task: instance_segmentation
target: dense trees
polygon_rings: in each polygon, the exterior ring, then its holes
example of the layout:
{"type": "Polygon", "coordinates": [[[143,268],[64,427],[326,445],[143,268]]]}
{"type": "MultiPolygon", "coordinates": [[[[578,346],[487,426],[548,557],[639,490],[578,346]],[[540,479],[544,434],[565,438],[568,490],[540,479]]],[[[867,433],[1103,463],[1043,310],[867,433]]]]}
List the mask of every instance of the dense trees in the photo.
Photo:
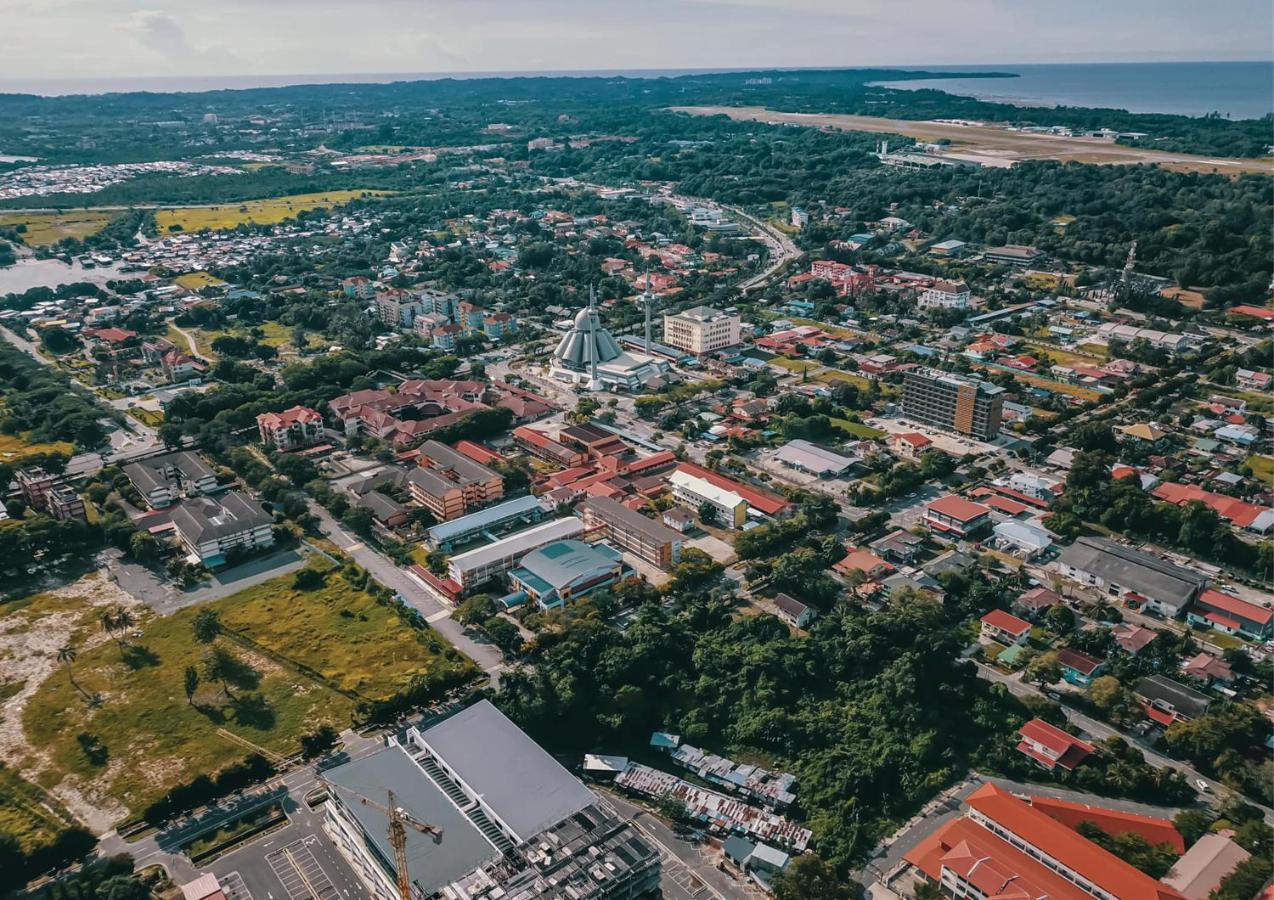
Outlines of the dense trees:
{"type": "Polygon", "coordinates": [[[105,434],[99,421],[105,415],[82,390],[70,385],[65,377],[42,365],[6,342],[0,344],[0,432],[11,435],[21,435],[34,442],[67,441],[81,448],[94,448],[102,442],[105,434]]]}

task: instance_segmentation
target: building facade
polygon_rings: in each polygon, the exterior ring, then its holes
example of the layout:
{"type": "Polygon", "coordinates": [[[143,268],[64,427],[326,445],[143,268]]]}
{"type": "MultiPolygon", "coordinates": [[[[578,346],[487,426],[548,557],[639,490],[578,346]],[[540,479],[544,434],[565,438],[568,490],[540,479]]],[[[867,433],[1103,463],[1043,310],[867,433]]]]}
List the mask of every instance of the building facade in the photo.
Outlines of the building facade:
{"type": "Polygon", "coordinates": [[[265,446],[281,451],[285,451],[318,443],[323,437],[323,417],[315,410],[301,406],[295,406],[280,413],[264,413],[257,416],[257,420],[260,439],[265,446]]]}
{"type": "Polygon", "coordinates": [[[578,506],[586,529],[602,529],[609,542],[662,569],[669,569],[679,561],[682,547],[682,535],[609,498],[591,497],[578,506]]]}
{"type": "Polygon", "coordinates": [[[688,353],[702,355],[737,345],[740,341],[741,320],[738,315],[722,312],[702,305],[676,314],[664,314],[664,343],[688,353]]]}
{"type": "Polygon", "coordinates": [[[999,432],[1003,410],[1003,389],[987,382],[957,376],[934,370],[918,370],[905,373],[902,413],[909,418],[924,424],[946,428],[983,440],[992,440],[999,432]]]}

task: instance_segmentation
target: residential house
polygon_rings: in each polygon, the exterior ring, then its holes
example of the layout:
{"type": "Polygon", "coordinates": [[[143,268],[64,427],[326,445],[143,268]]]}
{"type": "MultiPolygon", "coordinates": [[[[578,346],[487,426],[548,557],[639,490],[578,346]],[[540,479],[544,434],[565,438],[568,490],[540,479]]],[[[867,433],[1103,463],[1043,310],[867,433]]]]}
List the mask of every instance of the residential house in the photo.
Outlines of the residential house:
{"type": "Polygon", "coordinates": [[[1027,619],[1036,620],[1053,607],[1063,602],[1063,598],[1056,592],[1042,586],[1037,586],[1019,595],[1013,602],[1013,608],[1027,619]]]}
{"type": "Polygon", "coordinates": [[[1081,651],[1067,647],[1057,652],[1057,659],[1062,671],[1063,680],[1080,687],[1086,687],[1105,670],[1105,661],[1094,657],[1081,651]]]}
{"type": "Polygon", "coordinates": [[[818,616],[818,610],[796,599],[785,593],[778,593],[774,599],[774,604],[780,619],[797,628],[805,628],[818,616]]]}
{"type": "Polygon", "coordinates": [[[1158,633],[1154,630],[1130,623],[1116,623],[1111,629],[1112,636],[1123,651],[1135,656],[1158,637],[1158,633]]]}
{"type": "Polygon", "coordinates": [[[1016,749],[1049,771],[1060,768],[1070,772],[1096,750],[1093,746],[1036,717],[1024,724],[1018,732],[1022,739],[1016,749]]]}
{"type": "Polygon", "coordinates": [[[983,643],[997,642],[1008,646],[1025,643],[1029,637],[1032,627],[1031,623],[1000,609],[994,609],[982,616],[979,640],[983,643]]]}
{"type": "Polygon", "coordinates": [[[1234,673],[1230,665],[1223,660],[1206,652],[1200,652],[1182,664],[1181,669],[1183,674],[1200,680],[1206,685],[1211,686],[1215,684],[1230,685],[1234,680],[1234,673]]]}
{"type": "Polygon", "coordinates": [[[1212,701],[1208,696],[1162,675],[1152,675],[1141,679],[1134,687],[1134,695],[1141,700],[1148,717],[1163,726],[1168,726],[1180,721],[1187,721],[1207,713],[1212,701]]]}

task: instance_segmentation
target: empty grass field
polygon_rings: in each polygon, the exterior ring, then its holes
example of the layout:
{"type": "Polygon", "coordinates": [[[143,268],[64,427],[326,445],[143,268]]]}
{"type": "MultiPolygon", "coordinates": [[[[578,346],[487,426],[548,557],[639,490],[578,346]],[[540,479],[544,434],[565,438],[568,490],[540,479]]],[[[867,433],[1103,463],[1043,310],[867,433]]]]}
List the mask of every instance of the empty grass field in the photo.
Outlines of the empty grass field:
{"type": "Polygon", "coordinates": [[[282,576],[219,601],[161,618],[142,612],[132,646],[72,639],[81,649],[75,661],[53,672],[30,698],[22,718],[26,738],[46,759],[38,781],[48,787],[62,783],[75,786],[89,801],[136,814],[175,786],[203,773],[213,773],[245,756],[244,741],[274,753],[289,754],[297,750],[299,737],[326,722],[339,730],[350,725],[359,697],[386,698],[418,675],[463,678],[473,665],[434,633],[406,626],[394,612],[332,572],[323,586],[305,592],[294,589],[294,575],[282,576]],[[216,644],[229,650],[246,666],[226,686],[207,678],[203,668],[210,649],[194,640],[191,623],[200,608],[216,609],[226,630],[216,644]],[[184,672],[191,665],[204,676],[190,700],[184,690],[184,672]]]}
{"type": "Polygon", "coordinates": [[[1254,478],[1267,486],[1274,484],[1274,457],[1259,455],[1252,455],[1245,460],[1246,464],[1251,470],[1254,478]]]}
{"type": "Polygon", "coordinates": [[[355,199],[389,193],[384,191],[345,190],[296,195],[215,206],[160,209],[156,213],[156,226],[161,235],[173,231],[225,230],[234,228],[242,224],[277,224],[308,210],[341,205],[355,199]]]}
{"type": "Polygon", "coordinates": [[[1107,362],[1108,356],[1090,355],[1084,352],[1068,350],[1054,344],[1042,342],[1025,342],[1020,346],[1024,352],[1037,357],[1045,354],[1055,364],[1066,366],[1082,365],[1087,366],[1099,366],[1107,362]]]}
{"type": "Polygon", "coordinates": [[[17,435],[0,434],[0,464],[8,464],[19,463],[23,460],[35,455],[46,453],[63,453],[70,457],[74,452],[74,446],[67,442],[61,442],[41,443],[28,441],[17,435]]]}
{"type": "Polygon", "coordinates": [[[177,284],[189,290],[196,291],[208,287],[226,285],[224,281],[205,271],[199,271],[181,275],[173,279],[177,284]]]}
{"type": "Polygon", "coordinates": [[[770,364],[775,365],[794,373],[800,374],[806,371],[811,371],[820,368],[821,364],[815,361],[788,358],[786,357],[776,357],[769,360],[770,364]]]}
{"type": "Polygon", "coordinates": [[[830,420],[832,424],[841,428],[858,438],[864,440],[874,440],[881,439],[887,436],[887,432],[879,430],[865,424],[833,416],[830,420]]]}
{"type": "Polygon", "coordinates": [[[15,838],[25,853],[52,843],[64,829],[77,824],[73,816],[57,801],[37,786],[24,779],[0,762],[0,834],[7,834],[15,838]]]}
{"type": "Polygon", "coordinates": [[[119,215],[118,211],[89,209],[57,212],[0,213],[0,228],[15,228],[26,245],[34,247],[52,244],[66,238],[82,239],[97,233],[119,215]]]}

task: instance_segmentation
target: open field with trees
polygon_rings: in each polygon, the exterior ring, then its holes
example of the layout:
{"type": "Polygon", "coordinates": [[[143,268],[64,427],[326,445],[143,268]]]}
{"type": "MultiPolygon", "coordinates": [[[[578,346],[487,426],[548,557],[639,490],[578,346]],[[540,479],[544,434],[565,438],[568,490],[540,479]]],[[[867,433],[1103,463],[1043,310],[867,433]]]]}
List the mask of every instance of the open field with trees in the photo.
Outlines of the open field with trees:
{"type": "Polygon", "coordinates": [[[241,203],[210,206],[169,208],[156,211],[156,228],[162,235],[172,231],[226,230],[245,224],[271,225],[289,219],[309,210],[340,205],[361,197],[383,195],[384,191],[335,190],[326,192],[293,195],[261,200],[252,200],[241,203]]]}
{"type": "Polygon", "coordinates": [[[33,247],[54,244],[66,238],[83,239],[99,232],[122,213],[117,210],[98,210],[89,209],[60,212],[24,212],[0,214],[0,231],[12,230],[23,243],[33,247]]]}
{"type": "Polygon", "coordinates": [[[472,665],[434,633],[410,624],[367,586],[366,576],[307,568],[221,600],[158,619],[142,609],[132,613],[135,624],[104,639],[98,629],[77,628],[58,658],[60,671],[49,672],[25,705],[22,721],[27,741],[42,757],[31,776],[44,786],[74,789],[89,804],[122,816],[137,815],[178,786],[236,765],[256,748],[266,758],[297,753],[302,737],[325,725],[340,731],[370,705],[411,689],[439,689],[467,678],[472,665]]]}

